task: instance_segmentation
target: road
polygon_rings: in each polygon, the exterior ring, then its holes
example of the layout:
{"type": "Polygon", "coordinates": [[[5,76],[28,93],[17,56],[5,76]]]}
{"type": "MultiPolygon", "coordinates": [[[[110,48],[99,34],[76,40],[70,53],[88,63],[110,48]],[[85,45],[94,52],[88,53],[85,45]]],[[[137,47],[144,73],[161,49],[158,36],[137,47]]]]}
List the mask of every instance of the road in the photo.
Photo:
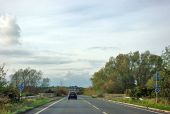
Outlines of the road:
{"type": "Polygon", "coordinates": [[[159,114],[161,113],[152,112],[142,109],[135,108],[115,103],[102,100],[96,99],[90,97],[84,96],[78,96],[78,100],[67,100],[67,98],[64,98],[60,100],[44,106],[37,108],[26,113],[24,114],[159,114]]]}

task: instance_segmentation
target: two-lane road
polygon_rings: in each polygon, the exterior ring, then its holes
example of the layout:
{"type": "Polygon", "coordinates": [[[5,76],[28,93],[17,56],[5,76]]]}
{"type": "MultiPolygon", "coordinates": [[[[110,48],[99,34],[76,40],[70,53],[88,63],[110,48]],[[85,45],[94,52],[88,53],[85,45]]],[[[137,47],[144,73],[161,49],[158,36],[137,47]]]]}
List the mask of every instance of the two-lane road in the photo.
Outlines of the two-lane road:
{"type": "Polygon", "coordinates": [[[134,108],[114,103],[101,100],[91,98],[91,97],[82,96],[78,96],[78,100],[67,100],[67,98],[64,98],[59,101],[57,101],[49,105],[43,107],[37,108],[26,113],[27,114],[158,114],[158,113],[145,110],[141,109],[134,108]]]}

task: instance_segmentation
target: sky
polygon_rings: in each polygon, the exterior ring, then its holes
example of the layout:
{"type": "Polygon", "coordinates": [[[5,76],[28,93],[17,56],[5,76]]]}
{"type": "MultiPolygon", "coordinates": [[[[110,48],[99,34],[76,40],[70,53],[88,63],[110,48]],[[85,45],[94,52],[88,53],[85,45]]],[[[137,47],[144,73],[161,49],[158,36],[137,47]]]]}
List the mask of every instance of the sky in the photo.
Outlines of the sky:
{"type": "Polygon", "coordinates": [[[91,86],[91,82],[90,79],[95,72],[104,66],[111,56],[115,57],[121,53],[127,53],[137,51],[143,52],[149,49],[151,53],[161,55],[163,49],[170,44],[170,0],[0,0],[0,64],[5,63],[8,70],[7,74],[7,78],[10,79],[9,75],[13,74],[16,71],[21,68],[25,68],[29,67],[43,71],[43,77],[47,77],[51,79],[51,85],[60,85],[71,86],[75,85],[85,87],[91,86]]]}

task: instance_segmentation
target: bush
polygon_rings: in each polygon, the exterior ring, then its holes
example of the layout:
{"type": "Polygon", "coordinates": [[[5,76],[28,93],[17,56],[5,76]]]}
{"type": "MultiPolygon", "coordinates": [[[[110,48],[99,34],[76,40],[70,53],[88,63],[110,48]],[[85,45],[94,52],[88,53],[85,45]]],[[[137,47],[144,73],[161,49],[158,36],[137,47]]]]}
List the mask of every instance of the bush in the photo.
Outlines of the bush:
{"type": "Polygon", "coordinates": [[[59,96],[67,95],[68,93],[68,91],[64,88],[60,88],[56,91],[56,95],[59,96]]]}
{"type": "Polygon", "coordinates": [[[6,109],[5,105],[0,104],[0,114],[10,114],[10,112],[6,109]]]}
{"type": "Polygon", "coordinates": [[[137,99],[141,97],[151,96],[150,97],[152,96],[152,92],[153,90],[152,89],[148,90],[147,88],[137,87],[133,88],[135,89],[127,89],[125,92],[125,94],[133,98],[137,98],[137,99]]]}
{"type": "Polygon", "coordinates": [[[104,97],[103,93],[100,93],[96,96],[99,97],[104,97]]]}
{"type": "Polygon", "coordinates": [[[97,92],[97,97],[104,97],[104,92],[100,91],[97,92]]]}
{"type": "Polygon", "coordinates": [[[50,88],[49,90],[45,91],[45,93],[54,93],[54,90],[53,92],[50,88]]]}
{"type": "Polygon", "coordinates": [[[96,96],[97,95],[96,91],[92,88],[90,86],[89,88],[85,88],[83,92],[84,95],[93,96],[91,95],[96,96]]]}
{"type": "Polygon", "coordinates": [[[26,93],[25,96],[34,96],[36,94],[32,93],[26,93]]]}
{"type": "Polygon", "coordinates": [[[12,102],[15,102],[19,100],[18,97],[19,99],[19,93],[15,88],[11,87],[7,87],[3,92],[3,94],[4,96],[9,98],[12,102]]]}
{"type": "Polygon", "coordinates": [[[2,106],[10,102],[10,101],[9,97],[1,95],[0,96],[0,105],[2,106]]]}

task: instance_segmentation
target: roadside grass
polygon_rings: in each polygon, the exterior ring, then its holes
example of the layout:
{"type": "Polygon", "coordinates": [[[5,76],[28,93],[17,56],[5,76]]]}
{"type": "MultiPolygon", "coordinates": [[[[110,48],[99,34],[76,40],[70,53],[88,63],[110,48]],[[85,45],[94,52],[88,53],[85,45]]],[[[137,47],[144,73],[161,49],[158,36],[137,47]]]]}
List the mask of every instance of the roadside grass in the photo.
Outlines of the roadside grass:
{"type": "Polygon", "coordinates": [[[7,111],[5,107],[1,105],[0,108],[0,114],[10,114],[10,112],[8,110],[7,111]]]}
{"type": "Polygon", "coordinates": [[[155,99],[145,99],[141,100],[128,98],[113,98],[110,100],[121,102],[133,104],[147,107],[159,109],[163,110],[167,110],[170,111],[170,104],[169,104],[164,100],[160,100],[160,102],[158,103],[155,102],[155,99]]]}
{"type": "Polygon", "coordinates": [[[46,97],[42,98],[28,99],[21,100],[23,101],[16,103],[9,103],[2,107],[1,106],[0,113],[1,114],[20,114],[24,112],[32,109],[45,104],[49,103],[51,101],[56,100],[56,98],[44,98],[46,97]]]}

